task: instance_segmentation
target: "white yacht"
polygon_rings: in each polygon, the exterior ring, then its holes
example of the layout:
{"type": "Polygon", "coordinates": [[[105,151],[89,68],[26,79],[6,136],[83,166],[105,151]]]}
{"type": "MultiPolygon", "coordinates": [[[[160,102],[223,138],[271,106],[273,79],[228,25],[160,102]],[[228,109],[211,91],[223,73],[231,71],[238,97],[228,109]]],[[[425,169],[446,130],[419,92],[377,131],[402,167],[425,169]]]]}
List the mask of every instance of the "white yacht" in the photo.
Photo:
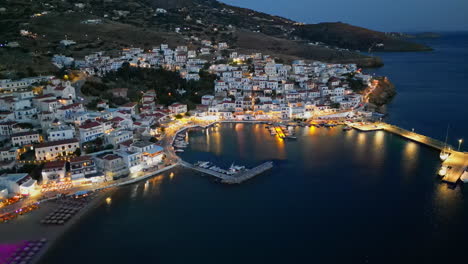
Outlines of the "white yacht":
{"type": "Polygon", "coordinates": [[[449,157],[450,153],[444,149],[444,151],[443,149],[440,154],[440,158],[443,162],[444,161],[449,157]]]}
{"type": "Polygon", "coordinates": [[[439,171],[439,173],[438,171],[439,176],[443,177],[447,174],[448,168],[447,166],[442,166],[439,171]]]}

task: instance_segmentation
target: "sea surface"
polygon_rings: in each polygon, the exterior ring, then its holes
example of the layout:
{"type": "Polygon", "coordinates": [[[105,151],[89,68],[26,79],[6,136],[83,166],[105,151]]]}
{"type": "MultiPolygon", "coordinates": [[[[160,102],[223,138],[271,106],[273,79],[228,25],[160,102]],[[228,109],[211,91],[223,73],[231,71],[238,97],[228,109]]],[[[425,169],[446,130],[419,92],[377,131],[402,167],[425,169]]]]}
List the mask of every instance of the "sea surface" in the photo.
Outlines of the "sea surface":
{"type": "Polygon", "coordinates": [[[364,71],[374,74],[388,76],[396,86],[398,94],[386,109],[389,114],[387,121],[405,128],[409,130],[413,128],[418,132],[445,141],[447,127],[449,127],[449,143],[458,148],[458,140],[464,138],[468,143],[468,32],[461,32],[457,33],[442,33],[442,38],[428,39],[419,39],[413,40],[431,46],[435,51],[426,52],[372,53],[382,58],[386,66],[379,68],[364,71]]]}
{"type": "MultiPolygon", "coordinates": [[[[92,212],[69,232],[43,262],[48,264],[63,263],[290,263],[446,263],[453,260],[464,263],[468,241],[468,186],[461,185],[451,188],[441,182],[436,174],[440,164],[438,151],[381,131],[368,133],[344,131],[340,128],[296,128],[297,141],[282,141],[270,135],[262,124],[224,124],[219,127],[187,132],[187,139],[190,145],[181,156],[188,161],[207,160],[227,169],[233,163],[252,167],[271,159],[275,164],[273,169],[241,185],[230,186],[217,183],[210,177],[181,168],[160,175],[148,181],[126,187],[111,195],[111,199],[92,212]]],[[[435,52],[378,54],[386,63],[383,68],[373,70],[376,74],[389,76],[396,86],[399,94],[388,107],[388,121],[443,140],[448,123],[450,143],[456,146],[458,138],[468,138],[467,112],[468,34],[448,34],[441,39],[422,40],[435,48],[435,52]]]]}

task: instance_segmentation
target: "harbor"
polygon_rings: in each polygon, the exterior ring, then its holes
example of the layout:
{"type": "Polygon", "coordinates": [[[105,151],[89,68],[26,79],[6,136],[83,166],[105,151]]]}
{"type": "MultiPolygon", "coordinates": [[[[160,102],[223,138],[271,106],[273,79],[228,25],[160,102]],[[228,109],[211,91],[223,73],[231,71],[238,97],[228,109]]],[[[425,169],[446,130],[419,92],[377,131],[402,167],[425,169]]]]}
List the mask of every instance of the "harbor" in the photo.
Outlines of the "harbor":
{"type": "Polygon", "coordinates": [[[430,147],[441,151],[441,158],[443,162],[439,171],[439,175],[442,177],[442,181],[451,184],[457,183],[462,177],[464,174],[463,180],[468,181],[467,171],[468,165],[468,153],[457,151],[443,142],[420,134],[413,131],[409,131],[396,126],[381,122],[377,123],[354,123],[349,126],[363,132],[378,131],[385,131],[402,137],[410,140],[430,147]]]}
{"type": "Polygon", "coordinates": [[[241,169],[229,170],[223,170],[216,166],[208,166],[207,162],[199,163],[197,165],[186,162],[181,160],[179,164],[185,167],[210,175],[219,179],[221,183],[232,184],[239,184],[244,182],[264,172],[273,168],[273,162],[269,161],[261,164],[251,169],[245,169],[245,166],[241,169]]]}

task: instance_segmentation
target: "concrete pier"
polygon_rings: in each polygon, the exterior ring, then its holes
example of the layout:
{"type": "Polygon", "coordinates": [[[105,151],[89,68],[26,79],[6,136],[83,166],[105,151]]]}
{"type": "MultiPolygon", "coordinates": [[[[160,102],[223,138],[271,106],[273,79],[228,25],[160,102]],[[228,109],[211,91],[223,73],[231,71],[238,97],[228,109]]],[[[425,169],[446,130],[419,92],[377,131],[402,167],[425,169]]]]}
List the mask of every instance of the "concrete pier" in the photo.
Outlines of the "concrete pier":
{"type": "Polygon", "coordinates": [[[457,183],[460,178],[465,171],[468,167],[468,153],[461,152],[453,150],[453,147],[448,146],[443,142],[417,133],[403,129],[399,127],[385,123],[377,123],[363,124],[358,123],[352,124],[350,126],[360,131],[368,132],[369,131],[377,131],[381,130],[398,135],[405,138],[413,141],[419,143],[423,144],[441,151],[445,149],[450,153],[449,158],[442,163],[442,165],[450,168],[447,173],[442,179],[445,182],[453,184],[457,183]]]}
{"type": "Polygon", "coordinates": [[[211,170],[199,167],[189,163],[181,160],[179,164],[183,166],[215,177],[221,180],[222,183],[233,184],[239,184],[252,178],[272,168],[273,166],[273,162],[266,162],[258,166],[251,169],[242,171],[236,174],[230,175],[225,174],[221,173],[211,170]]]}

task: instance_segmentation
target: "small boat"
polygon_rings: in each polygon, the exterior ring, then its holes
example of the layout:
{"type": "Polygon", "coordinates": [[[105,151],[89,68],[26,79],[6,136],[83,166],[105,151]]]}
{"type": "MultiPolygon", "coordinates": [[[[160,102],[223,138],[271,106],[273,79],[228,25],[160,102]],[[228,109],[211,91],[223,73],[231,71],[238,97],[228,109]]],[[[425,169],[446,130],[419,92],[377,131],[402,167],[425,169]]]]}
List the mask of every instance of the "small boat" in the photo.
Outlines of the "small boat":
{"type": "Polygon", "coordinates": [[[176,149],[175,152],[178,153],[184,152],[184,150],[182,149],[176,149]]]}
{"type": "Polygon", "coordinates": [[[234,174],[240,171],[245,170],[245,166],[241,166],[235,165],[234,164],[233,162],[231,166],[230,166],[228,174],[234,174]]]}
{"type": "Polygon", "coordinates": [[[343,131],[348,131],[353,129],[349,126],[345,126],[344,128],[343,126],[343,131]]]}
{"type": "Polygon", "coordinates": [[[444,177],[447,173],[448,167],[446,166],[442,166],[439,171],[439,173],[438,171],[439,176],[444,177]]]}
{"type": "Polygon", "coordinates": [[[446,151],[442,150],[440,154],[440,158],[443,162],[444,161],[449,157],[450,153],[446,151]]]}

